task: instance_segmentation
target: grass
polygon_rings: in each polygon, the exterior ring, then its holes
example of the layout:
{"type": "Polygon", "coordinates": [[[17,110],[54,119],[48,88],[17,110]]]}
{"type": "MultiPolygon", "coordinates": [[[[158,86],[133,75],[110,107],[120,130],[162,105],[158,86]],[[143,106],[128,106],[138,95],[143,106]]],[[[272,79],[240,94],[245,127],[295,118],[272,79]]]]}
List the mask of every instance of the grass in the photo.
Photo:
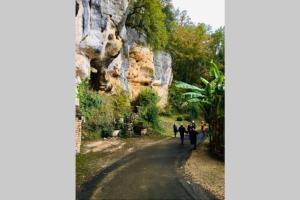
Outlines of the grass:
{"type": "Polygon", "coordinates": [[[82,183],[86,181],[91,177],[95,175],[95,170],[96,172],[97,168],[101,168],[101,167],[100,163],[104,162],[105,157],[107,157],[107,153],[99,152],[93,152],[85,154],[80,154],[76,155],[76,185],[77,187],[81,185],[82,183]]]}
{"type": "MultiPolygon", "coordinates": [[[[170,116],[160,116],[159,118],[160,124],[162,128],[162,130],[161,134],[168,137],[172,137],[174,136],[173,127],[174,121],[178,128],[182,123],[184,127],[187,128],[187,127],[190,123],[190,122],[185,120],[181,121],[176,121],[177,117],[182,115],[172,115],[170,116]]],[[[200,124],[199,120],[195,120],[195,121],[197,128],[201,125],[200,124]]],[[[180,134],[178,133],[177,133],[178,135],[180,134]]]]}

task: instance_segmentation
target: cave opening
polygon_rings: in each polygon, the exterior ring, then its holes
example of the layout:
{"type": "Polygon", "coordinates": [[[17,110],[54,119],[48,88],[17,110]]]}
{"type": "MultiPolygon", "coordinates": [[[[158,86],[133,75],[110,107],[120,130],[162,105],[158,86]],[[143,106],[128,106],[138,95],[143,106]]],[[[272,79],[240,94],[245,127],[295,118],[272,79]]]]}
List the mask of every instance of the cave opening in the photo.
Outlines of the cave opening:
{"type": "Polygon", "coordinates": [[[102,91],[109,91],[112,89],[109,83],[108,75],[107,74],[106,63],[97,58],[96,59],[92,59],[90,63],[91,68],[93,69],[90,75],[90,86],[92,90],[97,91],[101,90],[102,91]]]}
{"type": "Polygon", "coordinates": [[[95,91],[99,91],[100,85],[100,77],[101,77],[100,75],[101,65],[99,60],[97,59],[93,59],[90,61],[90,65],[92,69],[93,69],[95,70],[91,70],[90,79],[90,87],[95,91]]]}
{"type": "Polygon", "coordinates": [[[78,2],[76,2],[75,15],[75,17],[77,17],[79,8],[79,6],[78,2]]]}
{"type": "Polygon", "coordinates": [[[99,79],[98,72],[91,72],[90,77],[90,86],[92,90],[97,91],[99,90],[99,79]]]}

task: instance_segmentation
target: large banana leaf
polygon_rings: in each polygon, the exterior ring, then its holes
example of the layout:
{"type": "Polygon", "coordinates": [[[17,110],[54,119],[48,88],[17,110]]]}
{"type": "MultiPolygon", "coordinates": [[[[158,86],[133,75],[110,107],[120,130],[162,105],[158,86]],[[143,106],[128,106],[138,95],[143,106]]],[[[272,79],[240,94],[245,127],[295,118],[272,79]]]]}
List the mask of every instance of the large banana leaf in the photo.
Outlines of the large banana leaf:
{"type": "Polygon", "coordinates": [[[211,66],[209,74],[210,72],[210,76],[211,76],[216,79],[218,79],[221,75],[221,73],[216,64],[212,61],[210,62],[211,66]]]}
{"type": "Polygon", "coordinates": [[[194,92],[187,92],[182,94],[183,96],[187,96],[191,98],[201,98],[205,97],[203,94],[194,92]]]}
{"type": "Polygon", "coordinates": [[[184,102],[182,105],[184,107],[191,103],[197,103],[201,101],[201,100],[197,98],[194,98],[190,99],[184,102]]]}
{"type": "Polygon", "coordinates": [[[205,79],[201,77],[200,76],[200,80],[206,85],[210,84],[208,83],[210,82],[205,79]]]}
{"type": "Polygon", "coordinates": [[[190,84],[179,81],[176,81],[175,84],[176,87],[179,88],[187,90],[191,90],[195,91],[204,92],[205,90],[201,88],[191,85],[190,84]]]}
{"type": "Polygon", "coordinates": [[[197,98],[194,98],[190,99],[186,101],[181,105],[183,106],[187,106],[188,104],[199,103],[201,104],[199,105],[206,105],[204,104],[210,105],[211,103],[209,101],[197,98]]]}

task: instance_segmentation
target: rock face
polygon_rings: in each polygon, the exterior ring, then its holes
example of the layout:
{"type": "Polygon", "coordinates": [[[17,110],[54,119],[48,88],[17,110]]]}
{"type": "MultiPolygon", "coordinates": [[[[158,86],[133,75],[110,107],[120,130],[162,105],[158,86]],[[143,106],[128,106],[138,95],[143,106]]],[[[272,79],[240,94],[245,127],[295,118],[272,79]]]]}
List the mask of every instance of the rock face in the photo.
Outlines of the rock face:
{"type": "Polygon", "coordinates": [[[129,55],[129,63],[127,79],[128,81],[130,93],[130,98],[134,99],[138,96],[139,92],[145,87],[149,87],[152,83],[154,78],[154,70],[155,70],[153,62],[153,53],[148,48],[136,45],[134,45],[130,48],[129,55]]]}
{"type": "Polygon", "coordinates": [[[128,0],[76,0],[76,13],[75,22],[76,32],[75,68],[76,84],[80,83],[82,79],[89,77],[91,82],[93,89],[100,91],[113,92],[116,87],[121,87],[129,92],[132,100],[136,98],[141,90],[145,87],[152,87],[157,91],[161,98],[159,105],[163,108],[167,104],[168,88],[172,80],[171,58],[169,54],[164,52],[153,52],[147,46],[145,37],[137,33],[135,30],[125,26],[125,23],[128,12],[128,0]]]}
{"type": "Polygon", "coordinates": [[[154,55],[154,60],[155,72],[154,77],[155,81],[152,83],[153,87],[158,93],[161,98],[160,103],[161,107],[165,107],[167,105],[168,99],[168,95],[169,87],[171,84],[173,79],[172,68],[171,69],[172,63],[171,55],[165,52],[156,52],[154,55]]]}

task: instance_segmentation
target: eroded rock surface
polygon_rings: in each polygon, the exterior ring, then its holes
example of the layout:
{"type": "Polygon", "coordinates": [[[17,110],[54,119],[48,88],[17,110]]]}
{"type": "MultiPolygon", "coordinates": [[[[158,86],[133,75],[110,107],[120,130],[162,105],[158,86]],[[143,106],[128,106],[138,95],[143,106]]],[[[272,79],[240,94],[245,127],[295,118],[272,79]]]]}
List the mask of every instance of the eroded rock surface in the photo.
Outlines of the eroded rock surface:
{"type": "Polygon", "coordinates": [[[169,54],[164,52],[157,52],[153,53],[146,43],[146,38],[142,35],[138,34],[135,30],[125,26],[125,23],[128,12],[128,0],[76,0],[76,15],[75,20],[76,32],[75,68],[76,84],[80,83],[82,79],[89,77],[93,88],[98,91],[113,92],[116,87],[121,87],[129,92],[132,100],[136,98],[141,90],[146,87],[151,87],[155,89],[161,97],[160,106],[163,107],[167,104],[168,88],[172,80],[171,58],[169,54]]]}
{"type": "Polygon", "coordinates": [[[161,98],[160,102],[160,106],[164,108],[167,104],[168,100],[168,95],[169,87],[171,84],[173,79],[172,68],[172,60],[170,54],[169,54],[165,52],[158,52],[154,53],[154,61],[155,71],[154,78],[153,87],[157,92],[161,98]]]}
{"type": "Polygon", "coordinates": [[[79,82],[84,78],[89,77],[91,78],[92,86],[95,90],[100,90],[109,91],[113,88],[113,84],[119,83],[115,79],[121,75],[120,71],[123,56],[120,56],[123,45],[123,41],[119,34],[118,25],[124,16],[128,5],[128,0],[77,0],[76,3],[78,9],[75,20],[76,26],[76,50],[75,54],[76,70],[76,77],[79,82]],[[84,65],[79,67],[77,64],[84,63],[84,65]],[[90,72],[92,73],[85,73],[90,72]]]}
{"type": "Polygon", "coordinates": [[[128,75],[127,77],[129,85],[130,97],[135,100],[141,90],[146,87],[150,87],[153,81],[154,77],[154,73],[153,54],[150,50],[149,48],[144,47],[136,45],[134,45],[130,48],[129,59],[128,75]]]}

